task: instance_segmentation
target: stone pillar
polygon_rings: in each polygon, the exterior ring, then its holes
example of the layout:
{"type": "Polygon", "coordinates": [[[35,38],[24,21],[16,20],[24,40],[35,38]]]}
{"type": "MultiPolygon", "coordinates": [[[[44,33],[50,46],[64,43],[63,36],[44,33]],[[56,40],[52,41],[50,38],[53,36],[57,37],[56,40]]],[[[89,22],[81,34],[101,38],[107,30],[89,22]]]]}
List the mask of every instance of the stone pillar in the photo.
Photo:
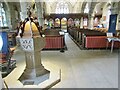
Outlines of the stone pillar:
{"type": "Polygon", "coordinates": [[[7,1],[4,5],[4,7],[6,18],[7,24],[9,28],[11,28],[11,24],[12,26],[11,21],[10,8],[9,7],[10,5],[8,3],[7,1]]]}
{"type": "Polygon", "coordinates": [[[120,2],[117,2],[115,6],[116,6],[115,11],[116,9],[116,14],[118,14],[117,18],[116,29],[116,30],[120,30],[120,2]]]}
{"type": "Polygon", "coordinates": [[[17,26],[18,20],[20,15],[19,14],[19,7],[16,5],[20,3],[18,2],[7,2],[4,7],[5,10],[7,23],[10,30],[15,30],[17,26]]]}
{"type": "Polygon", "coordinates": [[[88,27],[89,29],[93,29],[93,25],[94,15],[93,17],[94,13],[95,12],[93,12],[95,7],[98,2],[91,2],[89,13],[88,18],[88,27]]]}
{"type": "Polygon", "coordinates": [[[118,14],[118,2],[112,2],[111,5],[111,14],[118,14]]]}
{"type": "Polygon", "coordinates": [[[93,29],[93,21],[94,17],[92,15],[88,15],[88,29],[93,29]]]}
{"type": "Polygon", "coordinates": [[[9,4],[9,11],[6,13],[9,15],[7,15],[9,19],[8,20],[9,23],[8,23],[10,30],[11,30],[15,29],[16,25],[15,10],[14,7],[14,3],[13,2],[9,2],[8,6],[9,4]]]}
{"type": "Polygon", "coordinates": [[[120,10],[118,16],[117,21],[117,25],[116,30],[120,30],[120,10]]]}
{"type": "Polygon", "coordinates": [[[81,17],[80,24],[80,28],[83,28],[83,17],[81,17]]]}
{"type": "Polygon", "coordinates": [[[32,4],[32,2],[26,2],[22,0],[20,0],[21,2],[20,1],[21,13],[20,11],[21,20],[24,20],[27,16],[27,7],[31,6],[32,4]]]}
{"type": "Polygon", "coordinates": [[[40,26],[44,26],[44,22],[43,11],[43,2],[36,2],[37,13],[38,17],[38,21],[40,25],[40,26]]]}
{"type": "Polygon", "coordinates": [[[60,22],[60,29],[61,27],[61,18],[59,18],[60,22]]]}

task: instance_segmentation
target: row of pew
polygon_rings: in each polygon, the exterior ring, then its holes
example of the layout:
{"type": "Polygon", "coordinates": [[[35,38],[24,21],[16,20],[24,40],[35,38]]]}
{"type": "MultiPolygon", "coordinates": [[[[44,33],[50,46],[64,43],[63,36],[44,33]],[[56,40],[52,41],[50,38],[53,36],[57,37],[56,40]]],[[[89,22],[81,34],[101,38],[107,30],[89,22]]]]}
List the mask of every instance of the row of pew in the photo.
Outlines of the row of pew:
{"type": "MultiPolygon", "coordinates": [[[[104,32],[99,30],[93,29],[87,29],[79,28],[75,28],[71,27],[73,28],[68,28],[68,32],[69,34],[78,46],[79,46],[85,49],[95,49],[106,48],[108,42],[107,39],[106,33],[107,33],[106,29],[104,29],[105,31],[104,32]]],[[[115,42],[114,47],[115,48],[119,48],[120,46],[120,42],[115,42]]],[[[111,43],[109,43],[108,48],[112,47],[111,46],[111,43]]]]}

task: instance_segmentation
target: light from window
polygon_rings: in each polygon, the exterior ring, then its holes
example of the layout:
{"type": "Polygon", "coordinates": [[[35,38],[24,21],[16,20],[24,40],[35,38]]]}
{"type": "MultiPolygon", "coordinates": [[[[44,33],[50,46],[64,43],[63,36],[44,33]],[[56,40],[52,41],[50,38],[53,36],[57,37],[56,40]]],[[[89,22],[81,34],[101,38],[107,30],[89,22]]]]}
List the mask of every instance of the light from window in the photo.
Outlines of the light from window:
{"type": "Polygon", "coordinates": [[[0,27],[3,27],[7,26],[6,18],[5,13],[3,6],[3,5],[4,4],[0,3],[0,27]]]}
{"type": "Polygon", "coordinates": [[[68,4],[64,2],[58,2],[56,6],[56,13],[61,14],[69,13],[69,11],[68,4]]]}
{"type": "Polygon", "coordinates": [[[87,3],[84,10],[84,13],[89,13],[89,10],[88,3],[87,3]]]}

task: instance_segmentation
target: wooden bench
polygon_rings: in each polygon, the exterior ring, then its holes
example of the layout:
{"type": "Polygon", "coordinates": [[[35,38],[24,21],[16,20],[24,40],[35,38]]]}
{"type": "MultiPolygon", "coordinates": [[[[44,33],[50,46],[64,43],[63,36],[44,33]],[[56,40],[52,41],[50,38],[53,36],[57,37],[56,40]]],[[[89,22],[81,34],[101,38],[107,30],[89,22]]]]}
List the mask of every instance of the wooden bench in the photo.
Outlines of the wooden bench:
{"type": "MultiPolygon", "coordinates": [[[[107,46],[107,41],[108,43],[107,36],[87,36],[85,42],[85,48],[106,48],[107,46]]],[[[115,42],[114,44],[114,48],[120,48],[120,42],[115,42]]],[[[111,47],[111,43],[109,43],[108,47],[110,48],[111,47]]]]}
{"type": "Polygon", "coordinates": [[[44,31],[44,32],[46,40],[46,42],[45,46],[43,50],[47,50],[45,49],[49,50],[53,49],[51,50],[55,49],[54,50],[60,49],[58,50],[64,50],[65,44],[64,39],[64,35],[60,35],[59,30],[48,30],[44,31]]]}

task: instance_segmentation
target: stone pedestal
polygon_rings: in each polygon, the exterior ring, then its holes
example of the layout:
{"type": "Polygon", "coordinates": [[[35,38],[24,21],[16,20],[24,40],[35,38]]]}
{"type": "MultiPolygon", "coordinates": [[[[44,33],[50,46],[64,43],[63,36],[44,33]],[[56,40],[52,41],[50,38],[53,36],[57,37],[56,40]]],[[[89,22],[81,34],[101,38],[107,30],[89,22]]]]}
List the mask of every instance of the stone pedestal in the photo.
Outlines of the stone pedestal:
{"type": "Polygon", "coordinates": [[[81,17],[80,24],[80,28],[83,28],[83,17],[81,17]]]}
{"type": "Polygon", "coordinates": [[[95,18],[91,15],[89,15],[88,20],[88,27],[89,29],[93,29],[93,18],[95,18]]]}
{"type": "MultiPolygon", "coordinates": [[[[25,86],[30,85],[33,87],[34,85],[38,86],[39,84],[43,83],[47,86],[51,85],[50,86],[50,87],[54,85],[60,81],[60,79],[59,78],[55,80],[53,79],[54,77],[49,79],[50,75],[50,71],[49,71],[46,69],[44,67],[41,62],[41,50],[44,48],[45,44],[46,40],[45,42],[45,37],[42,36],[44,35],[41,35],[38,22],[34,21],[36,20],[31,17],[32,12],[31,11],[31,7],[29,7],[27,12],[28,16],[25,20],[25,22],[23,24],[23,28],[21,28],[22,32],[20,34],[21,38],[20,39],[20,45],[25,53],[26,66],[22,74],[19,78],[18,80],[25,86]],[[49,83],[45,81],[49,81],[50,79],[50,83],[49,83]],[[55,82],[53,85],[54,80],[55,82]],[[44,83],[45,82],[47,83],[44,83]]],[[[43,84],[42,86],[44,86],[43,84]]]]}
{"type": "Polygon", "coordinates": [[[19,79],[24,85],[28,85],[26,84],[30,85],[34,84],[38,84],[43,81],[47,79],[49,79],[49,75],[50,71],[46,70],[42,64],[41,63],[41,53],[40,53],[42,48],[44,47],[45,43],[45,39],[44,37],[36,36],[37,37],[29,38],[24,38],[24,37],[20,39],[20,43],[22,48],[25,52],[26,67],[23,73],[19,79]],[[40,78],[41,77],[43,78],[40,78]]]}

